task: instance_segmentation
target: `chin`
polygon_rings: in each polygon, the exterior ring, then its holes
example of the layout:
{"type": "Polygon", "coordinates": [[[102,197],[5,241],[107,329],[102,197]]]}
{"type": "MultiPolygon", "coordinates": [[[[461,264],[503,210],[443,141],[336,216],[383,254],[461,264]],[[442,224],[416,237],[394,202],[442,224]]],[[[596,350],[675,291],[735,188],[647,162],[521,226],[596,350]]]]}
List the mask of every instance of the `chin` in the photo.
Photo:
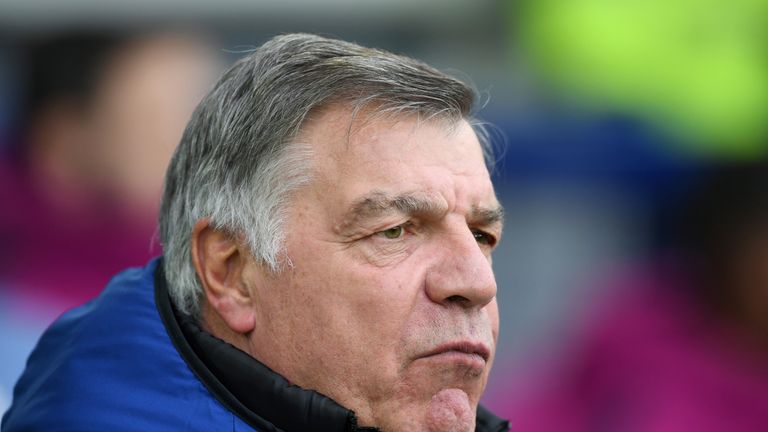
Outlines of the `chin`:
{"type": "Polygon", "coordinates": [[[384,432],[398,432],[402,431],[417,432],[469,432],[474,431],[477,404],[472,402],[467,394],[463,390],[455,388],[447,388],[437,392],[426,401],[412,402],[397,410],[388,411],[385,417],[380,418],[376,425],[384,432]]]}
{"type": "Polygon", "coordinates": [[[406,378],[400,382],[387,400],[378,406],[371,425],[379,427],[382,432],[468,432],[474,430],[477,407],[487,379],[487,369],[480,371],[459,367],[440,367],[424,362],[426,364],[412,365],[406,378]]]}
{"type": "Polygon", "coordinates": [[[424,374],[417,387],[421,392],[419,399],[427,401],[431,400],[434,396],[447,389],[457,389],[464,393],[472,405],[476,406],[485,387],[489,370],[488,365],[469,362],[454,361],[446,362],[439,358],[424,361],[426,368],[420,368],[424,374]]]}

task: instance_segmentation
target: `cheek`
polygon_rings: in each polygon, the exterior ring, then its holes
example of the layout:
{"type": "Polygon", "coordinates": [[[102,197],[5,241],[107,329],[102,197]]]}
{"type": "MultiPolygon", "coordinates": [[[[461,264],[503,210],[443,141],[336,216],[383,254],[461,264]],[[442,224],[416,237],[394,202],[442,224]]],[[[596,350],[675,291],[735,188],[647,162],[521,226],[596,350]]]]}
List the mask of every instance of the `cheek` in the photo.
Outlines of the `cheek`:
{"type": "Polygon", "coordinates": [[[497,301],[495,298],[492,302],[487,305],[485,309],[486,309],[488,314],[494,340],[495,345],[498,339],[500,324],[500,320],[498,306],[497,301]]]}
{"type": "Polygon", "coordinates": [[[406,272],[396,272],[352,260],[344,250],[331,251],[309,246],[304,248],[300,254],[293,257],[295,264],[292,290],[297,301],[307,304],[302,308],[313,317],[312,321],[326,329],[323,333],[330,343],[345,345],[346,349],[358,352],[383,352],[392,351],[400,341],[402,330],[408,320],[414,299],[415,283],[402,277],[406,272]]]}
{"type": "Polygon", "coordinates": [[[349,326],[366,333],[365,337],[374,337],[366,343],[374,347],[398,343],[402,329],[406,325],[413,305],[415,288],[413,282],[402,278],[400,273],[388,271],[371,266],[351,265],[347,264],[335,267],[338,276],[329,288],[335,298],[337,310],[347,315],[349,326]]]}
{"type": "Polygon", "coordinates": [[[380,377],[394,376],[402,366],[405,356],[404,349],[406,333],[413,321],[412,316],[417,304],[420,284],[412,276],[415,272],[403,271],[395,271],[391,268],[384,269],[369,265],[352,265],[345,263],[336,267],[339,277],[333,288],[336,303],[334,307],[339,316],[343,315],[346,321],[338,323],[349,330],[349,341],[355,344],[354,348],[367,363],[366,367],[373,368],[376,375],[380,377]]]}
{"type": "MultiPolygon", "coordinates": [[[[365,371],[369,385],[379,385],[395,376],[402,366],[405,331],[409,326],[423,281],[419,280],[420,271],[407,267],[408,260],[389,266],[380,267],[358,257],[359,251],[350,250],[346,245],[316,239],[302,242],[294,241],[308,236],[295,236],[287,241],[292,265],[289,290],[281,296],[287,304],[281,305],[301,315],[291,317],[294,336],[316,349],[326,352],[328,358],[335,357],[330,370],[340,370],[344,374],[350,375],[365,371]]],[[[312,223],[308,220],[306,225],[296,225],[307,227],[312,223]]]]}
{"type": "Polygon", "coordinates": [[[302,328],[308,346],[305,352],[323,353],[304,360],[333,381],[329,386],[344,383],[346,387],[355,389],[363,394],[380,396],[392,388],[399,379],[405,359],[403,333],[408,321],[409,303],[404,297],[407,290],[391,278],[381,277],[363,272],[352,271],[347,267],[345,272],[333,272],[337,276],[310,287],[322,291],[323,295],[315,296],[306,312],[311,324],[303,323],[302,328]]]}

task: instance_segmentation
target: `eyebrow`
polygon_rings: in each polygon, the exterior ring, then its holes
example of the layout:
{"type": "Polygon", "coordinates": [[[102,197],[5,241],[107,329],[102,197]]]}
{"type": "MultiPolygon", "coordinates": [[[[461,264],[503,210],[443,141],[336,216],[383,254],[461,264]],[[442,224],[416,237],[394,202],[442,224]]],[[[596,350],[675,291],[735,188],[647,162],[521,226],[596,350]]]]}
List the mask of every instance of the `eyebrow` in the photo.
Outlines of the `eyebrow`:
{"type": "MultiPolygon", "coordinates": [[[[346,212],[341,223],[336,228],[342,230],[355,225],[365,220],[393,213],[399,213],[409,215],[431,215],[438,218],[448,212],[448,205],[445,200],[429,194],[421,193],[406,193],[393,196],[381,191],[374,191],[358,199],[350,206],[350,210],[346,212]]],[[[504,212],[501,205],[497,204],[491,208],[472,206],[468,221],[472,224],[487,226],[503,223],[504,212]]]]}
{"type": "Polygon", "coordinates": [[[504,209],[500,204],[496,204],[493,208],[489,208],[473,206],[469,219],[470,223],[474,223],[486,226],[498,224],[503,226],[504,218],[504,209]]]}

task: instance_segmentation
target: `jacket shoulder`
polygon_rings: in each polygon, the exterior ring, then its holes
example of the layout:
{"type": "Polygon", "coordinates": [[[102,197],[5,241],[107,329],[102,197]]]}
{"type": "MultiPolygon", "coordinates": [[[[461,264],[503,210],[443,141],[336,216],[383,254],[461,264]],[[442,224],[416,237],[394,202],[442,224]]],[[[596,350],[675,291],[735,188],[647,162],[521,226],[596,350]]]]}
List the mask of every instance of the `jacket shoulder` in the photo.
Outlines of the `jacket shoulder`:
{"type": "Polygon", "coordinates": [[[220,430],[224,424],[230,430],[237,420],[208,391],[189,369],[174,347],[158,313],[154,298],[154,272],[157,266],[156,259],[143,268],[126,270],[113,278],[100,296],[88,303],[64,314],[44,333],[30,357],[25,371],[15,387],[12,406],[3,418],[2,432],[28,430],[220,430]]]}

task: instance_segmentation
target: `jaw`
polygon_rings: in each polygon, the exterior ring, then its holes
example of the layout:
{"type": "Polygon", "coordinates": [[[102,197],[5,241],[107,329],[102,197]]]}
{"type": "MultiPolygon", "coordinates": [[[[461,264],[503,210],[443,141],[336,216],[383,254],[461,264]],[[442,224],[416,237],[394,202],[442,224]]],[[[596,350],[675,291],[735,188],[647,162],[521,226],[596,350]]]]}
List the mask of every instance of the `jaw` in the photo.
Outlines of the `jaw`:
{"type": "Polygon", "coordinates": [[[400,431],[429,432],[466,432],[474,430],[477,406],[486,382],[490,366],[490,361],[484,369],[479,371],[455,364],[437,363],[431,360],[419,359],[410,364],[397,384],[381,398],[369,406],[371,416],[360,416],[361,424],[379,427],[383,432],[400,431]]]}
{"type": "MultiPolygon", "coordinates": [[[[474,431],[477,406],[477,402],[473,403],[468,395],[464,390],[456,388],[447,388],[439,391],[426,400],[420,400],[409,403],[402,403],[405,401],[396,401],[390,404],[393,408],[382,407],[374,415],[374,421],[369,425],[378,427],[383,432],[407,431],[420,432],[469,432],[474,431]]],[[[363,426],[368,424],[362,421],[363,426]]]]}

